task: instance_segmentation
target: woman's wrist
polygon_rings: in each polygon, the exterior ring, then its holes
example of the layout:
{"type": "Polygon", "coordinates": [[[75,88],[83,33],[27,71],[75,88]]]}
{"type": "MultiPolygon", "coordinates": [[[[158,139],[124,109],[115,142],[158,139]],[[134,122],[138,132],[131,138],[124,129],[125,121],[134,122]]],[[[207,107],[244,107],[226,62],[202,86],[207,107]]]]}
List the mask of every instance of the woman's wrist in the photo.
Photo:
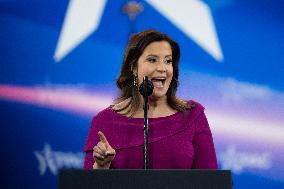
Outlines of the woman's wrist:
{"type": "Polygon", "coordinates": [[[109,169],[110,168],[110,164],[112,163],[107,163],[106,165],[102,166],[98,165],[96,161],[93,165],[93,169],[109,169]]]}

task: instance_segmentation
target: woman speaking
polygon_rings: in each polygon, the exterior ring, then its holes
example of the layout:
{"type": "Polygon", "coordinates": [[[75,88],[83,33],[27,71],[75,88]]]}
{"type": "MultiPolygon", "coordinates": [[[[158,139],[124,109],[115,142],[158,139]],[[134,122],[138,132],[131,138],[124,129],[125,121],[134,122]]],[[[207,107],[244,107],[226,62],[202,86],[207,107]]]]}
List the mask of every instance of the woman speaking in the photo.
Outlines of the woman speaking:
{"type": "Polygon", "coordinates": [[[121,71],[116,83],[120,91],[120,95],[117,98],[114,104],[98,113],[93,119],[84,149],[86,153],[84,165],[84,169],[142,169],[144,164],[143,157],[143,150],[144,140],[143,131],[144,121],[143,96],[140,95],[138,87],[142,82],[144,76],[148,76],[149,80],[153,83],[154,89],[152,95],[148,97],[149,107],[148,112],[149,122],[149,142],[148,146],[149,166],[150,169],[217,169],[217,162],[212,135],[205,115],[203,106],[196,102],[191,100],[183,100],[176,97],[178,82],[180,53],[180,49],[177,43],[165,34],[154,30],[148,30],[134,34],[129,41],[124,56],[121,71]]]}

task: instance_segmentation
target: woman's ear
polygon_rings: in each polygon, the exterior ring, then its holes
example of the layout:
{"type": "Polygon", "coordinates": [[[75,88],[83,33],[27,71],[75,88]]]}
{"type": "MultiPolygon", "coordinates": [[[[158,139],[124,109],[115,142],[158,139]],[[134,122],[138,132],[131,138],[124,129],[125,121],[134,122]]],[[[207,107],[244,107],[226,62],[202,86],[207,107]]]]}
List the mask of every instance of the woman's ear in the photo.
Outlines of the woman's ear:
{"type": "Polygon", "coordinates": [[[137,71],[133,71],[133,74],[136,78],[138,75],[137,71]]]}
{"type": "Polygon", "coordinates": [[[134,68],[132,69],[133,75],[137,77],[138,76],[138,72],[137,68],[134,68]]]}
{"type": "Polygon", "coordinates": [[[137,69],[133,69],[135,70],[132,70],[133,78],[133,84],[136,88],[138,85],[138,76],[137,69]]]}

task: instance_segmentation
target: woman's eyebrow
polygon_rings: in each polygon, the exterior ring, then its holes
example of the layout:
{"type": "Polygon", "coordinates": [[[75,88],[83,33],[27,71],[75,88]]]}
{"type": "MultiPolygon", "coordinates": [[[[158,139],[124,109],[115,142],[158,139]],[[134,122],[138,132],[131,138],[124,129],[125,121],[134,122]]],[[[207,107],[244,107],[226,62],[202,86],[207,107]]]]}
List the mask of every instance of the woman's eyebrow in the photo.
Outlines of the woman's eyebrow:
{"type": "Polygon", "coordinates": [[[145,57],[157,57],[158,59],[159,56],[152,54],[150,54],[145,57]]]}
{"type": "MultiPolygon", "coordinates": [[[[158,57],[156,58],[160,57],[158,55],[150,54],[145,57],[158,57]]],[[[168,55],[164,56],[166,57],[172,57],[172,55],[170,54],[168,55]]]]}

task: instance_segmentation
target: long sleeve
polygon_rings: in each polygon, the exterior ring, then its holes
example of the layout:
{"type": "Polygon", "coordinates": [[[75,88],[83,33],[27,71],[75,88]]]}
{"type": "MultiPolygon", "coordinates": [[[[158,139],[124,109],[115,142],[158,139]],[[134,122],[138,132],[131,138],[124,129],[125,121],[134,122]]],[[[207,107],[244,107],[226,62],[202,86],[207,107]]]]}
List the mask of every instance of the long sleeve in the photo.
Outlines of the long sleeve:
{"type": "Polygon", "coordinates": [[[91,150],[87,151],[86,152],[86,153],[84,161],[84,166],[83,168],[87,170],[91,170],[93,168],[94,160],[92,153],[94,151],[89,151],[91,150]]]}
{"type": "Polygon", "coordinates": [[[83,151],[86,153],[84,161],[84,169],[85,169],[89,170],[93,168],[94,161],[93,154],[93,148],[98,141],[99,140],[97,134],[96,125],[97,127],[97,117],[95,116],[92,121],[91,124],[89,131],[83,151]]]}
{"type": "MultiPolygon", "coordinates": [[[[108,134],[108,132],[112,132],[112,130],[111,130],[107,132],[102,128],[112,116],[108,116],[104,115],[105,112],[111,109],[107,109],[103,111],[98,113],[97,115],[93,117],[89,131],[83,151],[86,153],[84,160],[84,164],[83,168],[87,170],[89,170],[93,169],[93,165],[95,162],[93,155],[93,149],[96,144],[100,141],[98,134],[98,131],[101,131],[105,133],[103,134],[108,134]]],[[[113,125],[113,122],[110,123],[113,125]]],[[[112,164],[111,167],[109,168],[112,168],[112,164]]],[[[110,111],[111,113],[113,112],[111,111],[110,111]]],[[[108,136],[110,135],[105,135],[108,136]]]]}
{"type": "Polygon", "coordinates": [[[199,116],[196,121],[195,135],[193,139],[194,153],[194,158],[192,168],[195,169],[218,169],[216,156],[213,139],[212,136],[207,119],[203,111],[199,116]]]}

